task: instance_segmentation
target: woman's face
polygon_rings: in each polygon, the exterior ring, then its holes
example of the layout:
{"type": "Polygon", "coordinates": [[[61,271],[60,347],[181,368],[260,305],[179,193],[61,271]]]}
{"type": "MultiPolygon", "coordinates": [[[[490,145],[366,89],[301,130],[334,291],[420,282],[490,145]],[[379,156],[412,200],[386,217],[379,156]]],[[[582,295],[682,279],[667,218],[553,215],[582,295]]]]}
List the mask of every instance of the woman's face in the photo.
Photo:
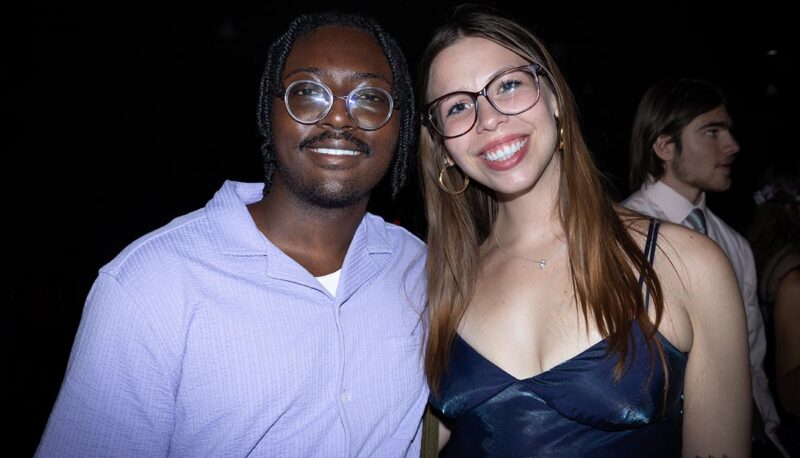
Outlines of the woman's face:
{"type": "MultiPolygon", "coordinates": [[[[477,98],[477,119],[474,126],[464,135],[443,141],[451,159],[470,177],[500,194],[516,195],[528,191],[547,174],[555,173],[554,158],[559,139],[557,131],[555,117],[558,113],[556,98],[545,82],[546,76],[540,76],[540,95],[537,103],[528,110],[516,115],[506,115],[496,110],[483,95],[477,98]]],[[[499,74],[506,70],[532,63],[513,52],[487,39],[475,37],[464,37],[440,52],[433,61],[429,73],[429,84],[425,95],[428,102],[447,94],[458,91],[478,92],[499,74]]],[[[491,84],[495,90],[511,90],[515,87],[516,81],[504,81],[502,77],[491,84]]],[[[444,109],[445,116],[459,111],[444,109]]]]}

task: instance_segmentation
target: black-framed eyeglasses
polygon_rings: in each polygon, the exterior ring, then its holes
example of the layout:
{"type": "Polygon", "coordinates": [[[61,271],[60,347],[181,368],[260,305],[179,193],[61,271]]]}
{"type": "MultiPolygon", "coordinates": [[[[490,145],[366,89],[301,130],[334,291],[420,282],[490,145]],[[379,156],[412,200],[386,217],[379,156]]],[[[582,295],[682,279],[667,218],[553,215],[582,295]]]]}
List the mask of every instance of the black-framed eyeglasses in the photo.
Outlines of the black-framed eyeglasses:
{"type": "Polygon", "coordinates": [[[509,69],[495,76],[484,88],[477,92],[459,91],[446,94],[427,104],[423,113],[423,122],[427,122],[439,134],[445,138],[454,138],[464,135],[472,129],[478,120],[478,96],[484,96],[496,111],[506,115],[517,115],[530,109],[538,102],[540,95],[540,86],[539,75],[545,71],[537,62],[509,69]]]}
{"type": "Polygon", "coordinates": [[[314,124],[325,118],[332,108],[335,99],[344,99],[347,113],[356,126],[364,130],[376,130],[384,126],[389,120],[395,107],[393,99],[390,93],[383,89],[375,87],[360,87],[353,90],[346,96],[335,96],[329,87],[319,82],[310,80],[299,80],[291,83],[283,92],[278,95],[283,97],[289,115],[296,121],[303,124],[314,124]]]}

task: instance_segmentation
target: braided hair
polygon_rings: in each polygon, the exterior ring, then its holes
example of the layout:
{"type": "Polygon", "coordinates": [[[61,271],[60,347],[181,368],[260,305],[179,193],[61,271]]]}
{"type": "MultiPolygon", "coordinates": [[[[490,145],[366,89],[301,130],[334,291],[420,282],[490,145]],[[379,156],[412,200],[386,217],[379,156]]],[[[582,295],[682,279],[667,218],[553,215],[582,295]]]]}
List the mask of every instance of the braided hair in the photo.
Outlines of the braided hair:
{"type": "Polygon", "coordinates": [[[269,192],[273,175],[277,167],[275,145],[272,134],[272,111],[275,95],[283,90],[282,75],[288,56],[298,38],[321,27],[329,26],[360,29],[366,32],[376,40],[381,47],[391,68],[393,80],[392,96],[400,110],[401,120],[396,150],[391,163],[391,176],[392,198],[397,196],[406,179],[410,150],[416,145],[416,124],[415,107],[412,82],[404,55],[395,41],[373,18],[361,15],[326,12],[302,15],[293,20],[285,33],[273,42],[269,49],[260,85],[258,111],[258,122],[259,130],[264,139],[261,148],[265,174],[265,184],[264,193],[269,192]]]}

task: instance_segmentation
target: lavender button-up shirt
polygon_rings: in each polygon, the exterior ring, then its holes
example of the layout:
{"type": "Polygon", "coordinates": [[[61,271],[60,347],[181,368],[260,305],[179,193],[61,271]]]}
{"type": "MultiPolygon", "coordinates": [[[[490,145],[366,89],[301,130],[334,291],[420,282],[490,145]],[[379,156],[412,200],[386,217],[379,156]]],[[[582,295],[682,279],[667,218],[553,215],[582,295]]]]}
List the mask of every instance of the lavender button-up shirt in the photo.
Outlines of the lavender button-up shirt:
{"type": "Polygon", "coordinates": [[[424,310],[424,245],[407,231],[368,213],[361,222],[346,256],[336,297],[332,296],[311,274],[269,242],[256,227],[245,206],[261,198],[262,185],[226,182],[205,208],[182,217],[131,244],[109,264],[103,267],[86,303],[64,381],[36,455],[41,456],[175,456],[398,457],[419,455],[419,426],[427,395],[421,359],[425,329],[424,310]]]}

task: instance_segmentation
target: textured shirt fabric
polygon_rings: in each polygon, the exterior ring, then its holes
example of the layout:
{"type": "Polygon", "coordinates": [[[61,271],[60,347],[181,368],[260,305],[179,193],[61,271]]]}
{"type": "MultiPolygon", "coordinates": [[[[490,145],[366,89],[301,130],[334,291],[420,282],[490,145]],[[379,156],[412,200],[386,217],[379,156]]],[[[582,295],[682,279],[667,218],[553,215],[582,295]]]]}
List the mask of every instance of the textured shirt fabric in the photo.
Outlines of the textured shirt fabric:
{"type": "Polygon", "coordinates": [[[739,284],[746,313],[750,354],[750,363],[753,395],[757,409],[764,420],[766,433],[774,442],[778,443],[774,433],[779,421],[777,410],[769,390],[768,381],[763,366],[766,349],[766,341],[764,324],[757,297],[757,276],[753,254],[749,242],[705,206],[705,193],[696,206],[676,191],[661,181],[648,180],[641,188],[626,199],[623,203],[625,207],[643,214],[690,227],[685,221],[687,216],[696,208],[701,209],[705,216],[708,236],[720,246],[730,260],[739,284]]]}
{"type": "Polygon", "coordinates": [[[39,446],[36,456],[167,456],[398,457],[419,455],[421,417],[429,393],[423,377],[422,352],[424,333],[424,244],[404,229],[367,213],[364,217],[347,252],[335,299],[309,272],[269,242],[257,228],[245,206],[260,199],[264,185],[226,182],[204,209],[188,214],[133,243],[101,270],[87,300],[62,387],[39,446]]]}

